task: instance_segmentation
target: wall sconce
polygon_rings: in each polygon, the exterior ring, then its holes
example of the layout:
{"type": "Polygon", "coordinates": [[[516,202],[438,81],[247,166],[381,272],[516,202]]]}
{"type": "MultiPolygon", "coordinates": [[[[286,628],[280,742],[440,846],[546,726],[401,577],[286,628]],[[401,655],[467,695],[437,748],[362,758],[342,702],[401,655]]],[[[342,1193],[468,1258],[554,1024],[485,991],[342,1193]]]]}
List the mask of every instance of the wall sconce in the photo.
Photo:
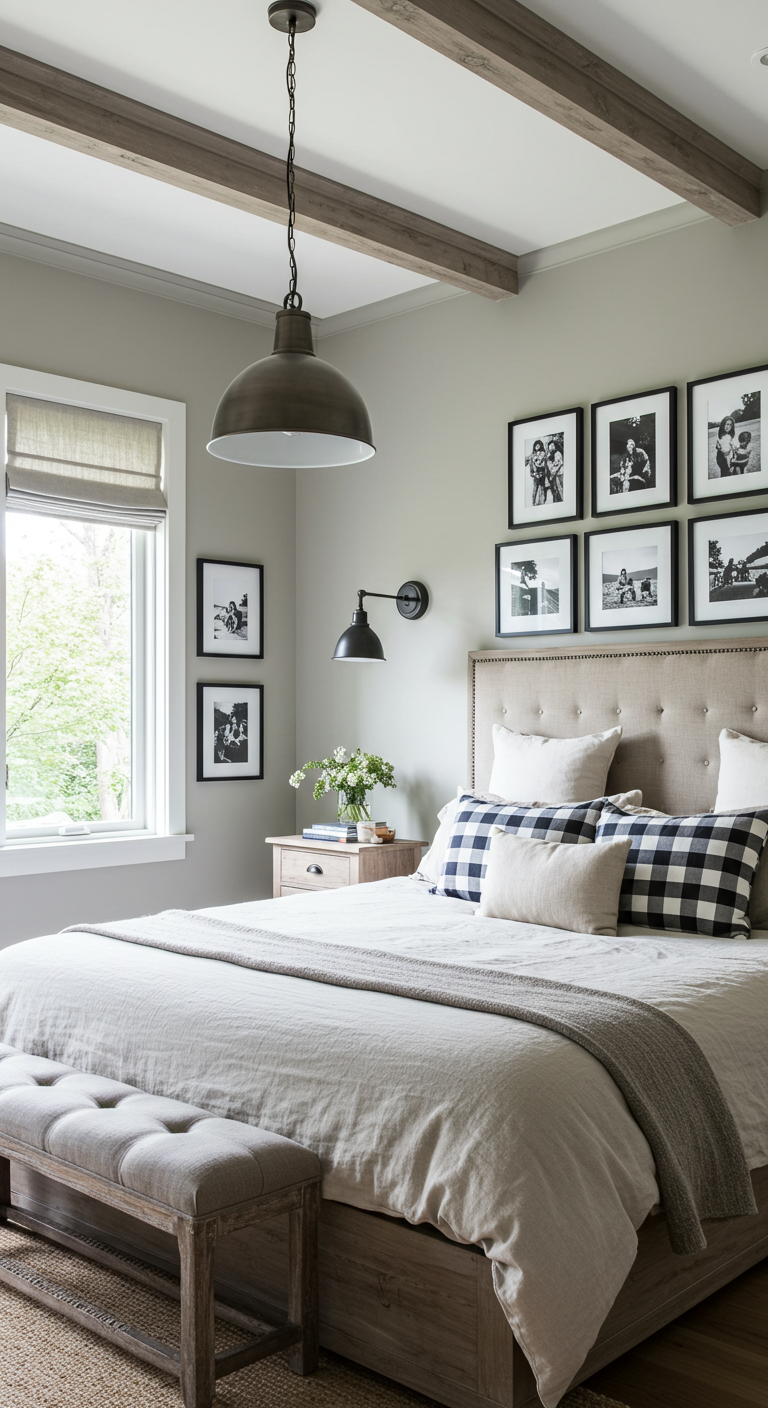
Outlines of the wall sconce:
{"type": "Polygon", "coordinates": [[[358,605],[352,616],[352,622],[339,639],[332,658],[337,661],[344,661],[353,663],[379,661],[385,660],[382,644],[379,638],[369,625],[367,612],[363,608],[363,599],[367,596],[396,600],[399,613],[407,620],[417,620],[425,614],[429,604],[429,594],[423,583],[410,581],[403,584],[396,595],[358,590],[358,605]]]}

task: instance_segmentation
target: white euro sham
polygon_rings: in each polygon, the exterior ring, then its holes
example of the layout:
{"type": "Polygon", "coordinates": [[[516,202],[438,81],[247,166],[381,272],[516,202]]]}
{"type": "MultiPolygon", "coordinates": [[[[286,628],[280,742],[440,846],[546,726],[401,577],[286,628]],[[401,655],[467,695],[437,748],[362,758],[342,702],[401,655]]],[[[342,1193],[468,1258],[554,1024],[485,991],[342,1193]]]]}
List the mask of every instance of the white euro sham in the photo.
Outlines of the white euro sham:
{"type": "Polygon", "coordinates": [[[757,740],[725,727],[719,735],[720,765],[715,812],[755,808],[768,806],[768,743],[757,740]]]}
{"type": "Polygon", "coordinates": [[[583,802],[604,795],[608,772],[623,731],[619,726],[602,733],[567,739],[517,733],[495,723],[493,727],[494,762],[489,787],[505,798],[530,806],[543,796],[553,805],[583,802]]]}

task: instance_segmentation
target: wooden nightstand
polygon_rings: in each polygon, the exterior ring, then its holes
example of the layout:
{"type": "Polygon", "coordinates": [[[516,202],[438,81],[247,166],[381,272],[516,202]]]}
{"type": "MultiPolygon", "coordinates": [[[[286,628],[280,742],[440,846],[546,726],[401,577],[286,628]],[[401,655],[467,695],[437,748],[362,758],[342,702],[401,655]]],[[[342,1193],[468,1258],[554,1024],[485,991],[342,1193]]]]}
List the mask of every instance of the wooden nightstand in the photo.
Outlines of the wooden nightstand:
{"type": "Polygon", "coordinates": [[[349,844],[305,840],[302,836],[265,837],[273,847],[273,896],[279,897],[315,890],[327,890],[399,876],[412,874],[420,864],[422,850],[428,843],[404,839],[377,845],[355,843],[349,844]]]}

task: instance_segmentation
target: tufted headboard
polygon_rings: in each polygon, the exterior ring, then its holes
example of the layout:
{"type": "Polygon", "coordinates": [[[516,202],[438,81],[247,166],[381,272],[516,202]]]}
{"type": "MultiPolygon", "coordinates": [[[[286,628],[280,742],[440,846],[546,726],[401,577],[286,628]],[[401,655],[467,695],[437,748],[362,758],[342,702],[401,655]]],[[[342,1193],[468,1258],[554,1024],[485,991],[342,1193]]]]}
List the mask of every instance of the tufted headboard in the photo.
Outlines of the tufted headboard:
{"type": "Polygon", "coordinates": [[[768,742],[768,637],[755,639],[585,647],[548,647],[534,651],[471,651],[469,658],[469,786],[487,790],[493,760],[492,725],[496,722],[516,731],[560,738],[601,732],[620,723],[624,732],[608,778],[608,793],[642,787],[645,803],[675,814],[711,810],[716,798],[719,761],[718,735],[724,726],[768,742]]]}

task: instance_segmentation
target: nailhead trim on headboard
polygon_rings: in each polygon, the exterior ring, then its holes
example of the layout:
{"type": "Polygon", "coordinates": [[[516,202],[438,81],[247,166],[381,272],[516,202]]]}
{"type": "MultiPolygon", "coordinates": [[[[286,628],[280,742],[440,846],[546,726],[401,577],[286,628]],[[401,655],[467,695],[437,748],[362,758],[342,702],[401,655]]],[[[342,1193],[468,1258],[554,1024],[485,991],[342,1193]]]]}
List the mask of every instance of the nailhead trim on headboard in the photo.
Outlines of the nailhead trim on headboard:
{"type": "Polygon", "coordinates": [[[640,657],[657,658],[676,656],[737,654],[759,654],[768,652],[768,640],[759,639],[730,642],[716,641],[699,646],[689,643],[666,646],[651,644],[646,648],[609,649],[597,647],[591,650],[566,647],[537,651],[487,651],[470,652],[471,670],[471,760],[469,785],[473,787],[475,783],[476,729],[476,686],[478,665],[519,665],[548,663],[567,665],[573,662],[593,660],[615,660],[640,657]]]}

